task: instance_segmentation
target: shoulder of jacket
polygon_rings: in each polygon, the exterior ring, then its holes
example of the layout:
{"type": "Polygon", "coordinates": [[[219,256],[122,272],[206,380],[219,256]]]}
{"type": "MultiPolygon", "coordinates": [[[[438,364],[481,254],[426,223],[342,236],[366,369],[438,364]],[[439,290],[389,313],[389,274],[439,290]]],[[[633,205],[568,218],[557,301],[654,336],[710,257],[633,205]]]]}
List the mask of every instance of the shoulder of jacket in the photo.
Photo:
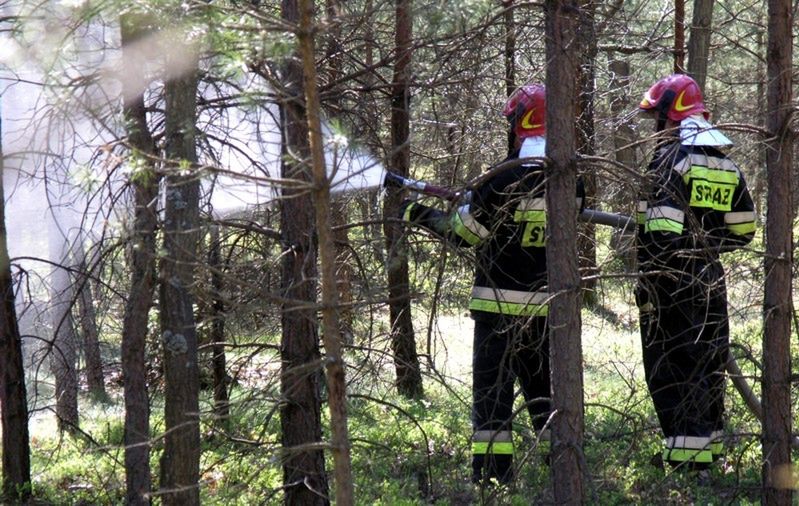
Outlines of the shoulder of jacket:
{"type": "Polygon", "coordinates": [[[713,147],[695,146],[683,146],[688,149],[680,150],[685,154],[675,160],[674,169],[682,175],[686,173],[695,167],[732,172],[740,175],[741,171],[734,162],[721,151],[713,147]]]}

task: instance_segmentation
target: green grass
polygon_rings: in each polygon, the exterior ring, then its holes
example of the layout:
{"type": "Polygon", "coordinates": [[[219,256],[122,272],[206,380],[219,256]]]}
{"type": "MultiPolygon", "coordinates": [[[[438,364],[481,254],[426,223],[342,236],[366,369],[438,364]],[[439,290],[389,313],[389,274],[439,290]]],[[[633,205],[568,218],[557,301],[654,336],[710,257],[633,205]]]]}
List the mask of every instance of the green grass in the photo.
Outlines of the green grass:
{"type": "MultiPolygon", "coordinates": [[[[348,352],[349,426],[357,503],[367,505],[549,504],[553,501],[548,469],[525,414],[515,420],[517,477],[512,486],[481,490],[470,483],[470,411],[471,321],[462,310],[429,318],[426,292],[422,290],[415,315],[419,347],[425,367],[425,400],[411,401],[397,397],[393,387],[393,369],[385,321],[357,322],[354,347],[348,352]]],[[[582,311],[585,400],[585,437],[586,493],[591,504],[756,504],[760,495],[760,427],[728,382],[727,457],[700,480],[692,474],[660,469],[650,462],[660,449],[661,433],[643,378],[637,320],[629,279],[602,279],[596,305],[582,311]]],[[[227,357],[237,382],[233,389],[230,433],[224,433],[213,425],[209,392],[203,394],[201,489],[203,505],[279,504],[283,498],[281,488],[279,400],[279,361],[273,349],[252,353],[249,349],[227,357]]],[[[93,404],[82,398],[80,423],[85,436],[59,436],[49,411],[37,411],[31,423],[35,499],[43,504],[120,504],[124,497],[122,428],[121,391],[112,389],[113,405],[93,404]]],[[[747,374],[758,375],[757,366],[747,355],[760,358],[761,323],[756,298],[747,287],[752,259],[742,252],[730,271],[732,337],[741,366],[747,374]]],[[[163,431],[162,400],[155,395],[151,423],[155,437],[163,431]]],[[[161,445],[156,443],[150,459],[156,487],[161,445]]],[[[327,469],[333,469],[328,455],[327,469]]]]}

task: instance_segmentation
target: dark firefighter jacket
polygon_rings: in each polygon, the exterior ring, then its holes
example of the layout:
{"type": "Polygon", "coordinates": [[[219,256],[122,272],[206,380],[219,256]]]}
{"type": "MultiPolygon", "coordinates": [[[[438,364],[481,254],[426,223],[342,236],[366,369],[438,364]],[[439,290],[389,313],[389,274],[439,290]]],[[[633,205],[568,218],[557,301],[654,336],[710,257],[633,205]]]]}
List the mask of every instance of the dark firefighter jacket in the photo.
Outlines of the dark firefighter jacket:
{"type": "MultiPolygon", "coordinates": [[[[478,248],[472,295],[469,307],[475,318],[490,318],[499,314],[511,316],[544,316],[548,314],[547,269],[545,244],[547,220],[544,167],[535,163],[522,165],[499,173],[473,192],[470,202],[461,205],[450,214],[413,202],[408,203],[404,210],[403,219],[420,225],[444,237],[457,245],[478,248]]],[[[582,207],[584,188],[578,184],[578,207],[582,207]]],[[[517,151],[505,161],[519,158],[517,151]]]]}
{"type": "Polygon", "coordinates": [[[646,199],[640,201],[638,210],[639,240],[638,256],[640,268],[644,273],[658,271],[667,273],[680,284],[695,282],[709,264],[717,264],[720,252],[735,250],[749,243],[753,237],[756,225],[753,204],[742,173],[736,165],[715,147],[681,145],[676,142],[659,149],[647,172],[647,181],[651,186],[646,199]]]}

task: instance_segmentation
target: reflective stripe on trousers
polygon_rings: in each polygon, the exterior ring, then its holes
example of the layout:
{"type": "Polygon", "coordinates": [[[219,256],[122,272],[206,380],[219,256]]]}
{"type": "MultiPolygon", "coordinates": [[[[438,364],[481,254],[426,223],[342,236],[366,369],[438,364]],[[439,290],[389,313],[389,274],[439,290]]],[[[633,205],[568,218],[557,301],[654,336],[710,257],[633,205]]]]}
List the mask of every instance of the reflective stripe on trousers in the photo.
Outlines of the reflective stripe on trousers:
{"type": "Polygon", "coordinates": [[[474,432],[472,439],[472,453],[476,455],[494,454],[497,455],[513,455],[512,431],[505,431],[479,430],[474,432]]]}

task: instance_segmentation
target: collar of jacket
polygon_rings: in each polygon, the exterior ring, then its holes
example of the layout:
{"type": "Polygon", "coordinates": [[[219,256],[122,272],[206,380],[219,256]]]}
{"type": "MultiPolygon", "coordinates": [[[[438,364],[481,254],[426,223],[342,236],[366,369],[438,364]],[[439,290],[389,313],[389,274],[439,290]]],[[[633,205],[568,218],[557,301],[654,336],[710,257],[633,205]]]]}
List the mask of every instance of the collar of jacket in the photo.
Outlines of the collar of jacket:
{"type": "Polygon", "coordinates": [[[726,146],[732,146],[734,143],[720,131],[704,118],[702,114],[697,114],[684,119],[680,124],[680,137],[682,145],[723,147],[726,146]]]}
{"type": "Polygon", "coordinates": [[[534,136],[525,138],[519,151],[519,158],[540,157],[545,157],[546,138],[543,136],[534,136]]]}

